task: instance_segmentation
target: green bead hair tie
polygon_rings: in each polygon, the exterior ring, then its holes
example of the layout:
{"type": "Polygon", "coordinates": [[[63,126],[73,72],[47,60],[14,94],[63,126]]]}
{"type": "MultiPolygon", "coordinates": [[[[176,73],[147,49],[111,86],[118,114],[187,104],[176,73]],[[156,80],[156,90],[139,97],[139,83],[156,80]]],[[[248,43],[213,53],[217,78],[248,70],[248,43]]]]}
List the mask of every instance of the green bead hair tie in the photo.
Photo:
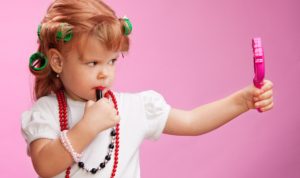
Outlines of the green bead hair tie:
{"type": "Polygon", "coordinates": [[[125,16],[123,18],[124,22],[128,25],[124,25],[124,33],[127,37],[130,33],[131,34],[133,26],[132,28],[132,24],[129,19],[125,16]]]}
{"type": "Polygon", "coordinates": [[[41,52],[37,52],[33,54],[32,54],[30,58],[29,66],[32,70],[36,71],[40,71],[44,69],[47,65],[48,64],[48,60],[46,56],[42,53],[41,52]]]}

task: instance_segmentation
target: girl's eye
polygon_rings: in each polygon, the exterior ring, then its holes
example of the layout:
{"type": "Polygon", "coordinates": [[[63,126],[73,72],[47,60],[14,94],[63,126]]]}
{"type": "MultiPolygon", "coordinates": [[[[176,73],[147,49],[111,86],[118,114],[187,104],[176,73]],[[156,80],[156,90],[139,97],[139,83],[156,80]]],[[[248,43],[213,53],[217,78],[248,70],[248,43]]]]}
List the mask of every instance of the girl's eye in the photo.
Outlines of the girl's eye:
{"type": "Polygon", "coordinates": [[[91,67],[93,67],[98,63],[94,61],[92,62],[88,62],[87,65],[91,67]]]}
{"type": "Polygon", "coordinates": [[[109,61],[110,66],[111,65],[114,65],[117,60],[118,59],[113,59],[109,61]]]}

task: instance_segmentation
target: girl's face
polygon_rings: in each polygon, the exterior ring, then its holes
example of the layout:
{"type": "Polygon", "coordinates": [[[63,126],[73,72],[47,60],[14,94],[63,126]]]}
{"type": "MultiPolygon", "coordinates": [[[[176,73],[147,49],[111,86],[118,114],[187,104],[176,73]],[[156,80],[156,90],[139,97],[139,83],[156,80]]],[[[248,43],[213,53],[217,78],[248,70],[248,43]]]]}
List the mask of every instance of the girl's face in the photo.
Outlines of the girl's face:
{"type": "Polygon", "coordinates": [[[60,73],[60,77],[64,86],[66,92],[72,99],[77,100],[83,101],[92,100],[96,101],[96,87],[101,86],[108,88],[112,86],[114,80],[115,74],[115,63],[119,56],[118,52],[109,51],[95,38],[90,37],[86,40],[84,40],[84,45],[78,44],[81,46],[83,46],[82,53],[79,53],[76,47],[72,49],[68,55],[63,61],[62,72],[60,73]]]}

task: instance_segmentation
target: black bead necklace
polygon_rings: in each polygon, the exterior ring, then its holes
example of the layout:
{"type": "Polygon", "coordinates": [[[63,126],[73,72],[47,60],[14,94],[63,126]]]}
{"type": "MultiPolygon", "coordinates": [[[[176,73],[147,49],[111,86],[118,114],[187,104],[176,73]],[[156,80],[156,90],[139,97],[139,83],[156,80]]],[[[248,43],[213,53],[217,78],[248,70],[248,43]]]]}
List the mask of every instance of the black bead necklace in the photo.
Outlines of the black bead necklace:
{"type": "Polygon", "coordinates": [[[104,159],[104,161],[100,163],[98,167],[90,169],[87,169],[82,161],[78,162],[78,167],[85,170],[87,172],[91,172],[89,173],[95,174],[99,171],[105,168],[106,164],[111,160],[111,157],[113,150],[115,146],[115,142],[116,132],[115,128],[113,128],[110,134],[111,138],[111,142],[108,147],[108,152],[104,159]]]}

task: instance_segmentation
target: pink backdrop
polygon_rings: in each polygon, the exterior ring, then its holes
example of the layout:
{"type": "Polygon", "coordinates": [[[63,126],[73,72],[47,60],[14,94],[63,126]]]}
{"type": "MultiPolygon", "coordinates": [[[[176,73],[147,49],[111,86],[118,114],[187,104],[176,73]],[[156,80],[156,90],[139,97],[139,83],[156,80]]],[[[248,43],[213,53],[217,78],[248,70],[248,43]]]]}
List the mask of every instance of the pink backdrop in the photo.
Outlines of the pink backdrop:
{"type": "MultiPolygon", "coordinates": [[[[151,89],[160,92],[171,105],[178,108],[189,109],[223,97],[251,83],[253,75],[250,40],[255,36],[262,36],[266,58],[267,78],[274,82],[275,109],[267,113],[260,114],[253,110],[213,132],[197,137],[185,137],[163,136],[158,142],[145,142],[142,147],[142,178],[165,177],[180,178],[184,177],[195,178],[300,178],[300,111],[298,103],[300,99],[300,46],[300,1],[296,0],[275,1],[263,0],[192,0],[188,1],[170,0],[157,0],[147,1],[131,0],[123,1],[111,0],[107,2],[115,8],[119,16],[128,15],[133,22],[132,47],[125,60],[119,62],[115,90],[133,92],[151,89]]],[[[25,152],[26,146],[20,132],[20,113],[31,106],[32,79],[27,68],[29,56],[36,51],[36,29],[49,4],[50,0],[39,1],[35,0],[10,0],[2,3],[0,11],[1,29],[1,76],[1,125],[0,123],[1,150],[0,177],[37,177],[25,152]]]]}

